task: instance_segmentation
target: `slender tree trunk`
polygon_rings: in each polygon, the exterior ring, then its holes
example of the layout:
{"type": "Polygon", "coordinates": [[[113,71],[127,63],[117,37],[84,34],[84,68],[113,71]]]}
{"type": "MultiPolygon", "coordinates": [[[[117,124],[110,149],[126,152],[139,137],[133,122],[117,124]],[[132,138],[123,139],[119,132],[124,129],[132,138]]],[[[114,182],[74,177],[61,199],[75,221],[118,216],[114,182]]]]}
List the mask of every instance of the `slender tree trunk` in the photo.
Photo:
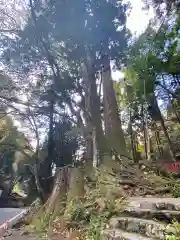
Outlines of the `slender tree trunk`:
{"type": "Polygon", "coordinates": [[[52,176],[52,164],[53,160],[54,144],[53,133],[54,125],[53,127],[54,123],[54,119],[53,121],[54,113],[54,102],[55,101],[51,100],[50,105],[50,110],[49,121],[49,125],[48,142],[48,153],[47,158],[45,162],[46,162],[46,174],[45,172],[46,177],[48,177],[52,176]]]}
{"type": "Polygon", "coordinates": [[[131,107],[130,105],[129,116],[129,125],[128,129],[130,130],[130,135],[131,145],[132,153],[133,161],[136,162],[137,158],[136,160],[136,156],[135,152],[136,150],[135,149],[134,138],[133,134],[132,121],[131,122],[132,116],[131,111],[131,107]]]}
{"type": "MultiPolygon", "coordinates": [[[[47,179],[52,176],[52,166],[54,150],[54,132],[53,134],[54,128],[54,119],[53,121],[54,115],[54,100],[51,100],[49,104],[50,111],[49,114],[49,123],[48,136],[47,149],[46,153],[47,152],[43,162],[39,165],[41,165],[39,170],[39,174],[42,178],[47,179]]],[[[46,189],[45,187],[44,192],[46,193],[47,197],[51,192],[50,185],[49,187],[47,183],[46,189]]]]}
{"type": "Polygon", "coordinates": [[[159,131],[158,133],[156,122],[154,122],[153,125],[154,131],[156,142],[160,156],[161,159],[163,156],[163,150],[161,144],[160,136],[159,135],[159,131]]]}
{"type": "Polygon", "coordinates": [[[95,169],[98,165],[98,153],[97,148],[96,135],[96,131],[94,128],[92,132],[93,146],[93,167],[95,167],[95,169]]]}
{"type": "MultiPolygon", "coordinates": [[[[179,114],[176,108],[176,107],[170,97],[169,95],[169,101],[171,104],[173,111],[178,123],[180,124],[180,119],[179,114]]],[[[178,102],[180,101],[178,100],[177,100],[178,102]]]]}
{"type": "Polygon", "coordinates": [[[124,135],[122,128],[121,123],[119,116],[118,108],[114,90],[111,76],[110,61],[108,57],[106,56],[105,55],[102,61],[103,63],[103,73],[102,71],[103,87],[104,107],[104,114],[105,130],[110,147],[116,151],[119,155],[129,156],[126,145],[124,135]]]}
{"type": "Polygon", "coordinates": [[[162,129],[166,138],[168,143],[171,156],[172,156],[172,159],[173,161],[175,157],[174,152],[174,148],[168,133],[167,130],[166,126],[165,125],[164,120],[158,105],[157,100],[155,95],[153,93],[152,99],[153,97],[154,105],[155,109],[156,107],[156,111],[158,115],[159,120],[161,124],[162,129]]]}
{"type": "Polygon", "coordinates": [[[151,160],[152,146],[151,139],[149,135],[147,127],[146,126],[147,138],[147,160],[150,161],[151,160]]]}
{"type": "Polygon", "coordinates": [[[180,118],[175,106],[172,104],[172,105],[174,112],[175,115],[178,123],[180,124],[180,118]]]}
{"type": "Polygon", "coordinates": [[[139,152],[137,148],[139,143],[135,132],[133,132],[133,139],[134,149],[135,163],[136,163],[140,162],[138,161],[142,159],[141,153],[140,150],[139,152]]]}
{"type": "Polygon", "coordinates": [[[148,160],[148,156],[147,141],[147,137],[146,126],[144,118],[144,104],[143,102],[141,108],[142,116],[143,124],[143,128],[144,142],[145,152],[145,156],[146,160],[148,160]]]}

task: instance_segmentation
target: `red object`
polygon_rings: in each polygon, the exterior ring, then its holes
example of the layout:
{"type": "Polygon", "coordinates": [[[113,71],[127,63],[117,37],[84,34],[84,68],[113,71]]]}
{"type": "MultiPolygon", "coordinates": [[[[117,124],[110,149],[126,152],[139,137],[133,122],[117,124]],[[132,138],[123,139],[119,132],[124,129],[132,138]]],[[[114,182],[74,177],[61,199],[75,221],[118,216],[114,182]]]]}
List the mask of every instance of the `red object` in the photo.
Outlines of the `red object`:
{"type": "Polygon", "coordinates": [[[172,163],[165,163],[165,165],[164,166],[167,171],[173,172],[180,173],[180,162],[176,162],[172,163]]]}
{"type": "Polygon", "coordinates": [[[8,221],[5,221],[4,224],[3,223],[0,227],[0,229],[6,230],[8,227],[8,221]]]}

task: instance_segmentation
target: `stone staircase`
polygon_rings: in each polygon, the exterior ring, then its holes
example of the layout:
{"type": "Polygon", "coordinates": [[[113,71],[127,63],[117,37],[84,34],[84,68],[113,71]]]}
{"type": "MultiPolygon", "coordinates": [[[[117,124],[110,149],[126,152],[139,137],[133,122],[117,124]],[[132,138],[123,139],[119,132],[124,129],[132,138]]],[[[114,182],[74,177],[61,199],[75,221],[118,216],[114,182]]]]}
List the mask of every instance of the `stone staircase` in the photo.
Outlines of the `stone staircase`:
{"type": "Polygon", "coordinates": [[[180,222],[180,199],[168,198],[154,198],[149,197],[147,198],[133,197],[128,200],[127,206],[124,211],[117,216],[110,219],[109,224],[109,228],[102,232],[102,239],[105,240],[150,240],[154,239],[163,240],[165,239],[165,232],[169,234],[177,234],[175,228],[171,226],[166,226],[174,219],[180,222]]]}

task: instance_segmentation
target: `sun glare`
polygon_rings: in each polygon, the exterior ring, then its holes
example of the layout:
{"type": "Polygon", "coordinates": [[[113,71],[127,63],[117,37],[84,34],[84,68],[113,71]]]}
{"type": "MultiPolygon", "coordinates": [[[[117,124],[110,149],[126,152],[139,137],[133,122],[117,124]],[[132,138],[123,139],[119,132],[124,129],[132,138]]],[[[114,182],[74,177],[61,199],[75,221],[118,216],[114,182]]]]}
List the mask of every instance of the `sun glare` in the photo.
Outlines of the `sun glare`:
{"type": "Polygon", "coordinates": [[[134,34],[139,34],[145,29],[148,24],[150,19],[153,18],[154,14],[152,9],[149,9],[149,11],[142,10],[143,6],[144,8],[144,3],[143,5],[142,0],[131,0],[132,10],[129,17],[128,16],[127,22],[127,26],[131,31],[134,34]]]}

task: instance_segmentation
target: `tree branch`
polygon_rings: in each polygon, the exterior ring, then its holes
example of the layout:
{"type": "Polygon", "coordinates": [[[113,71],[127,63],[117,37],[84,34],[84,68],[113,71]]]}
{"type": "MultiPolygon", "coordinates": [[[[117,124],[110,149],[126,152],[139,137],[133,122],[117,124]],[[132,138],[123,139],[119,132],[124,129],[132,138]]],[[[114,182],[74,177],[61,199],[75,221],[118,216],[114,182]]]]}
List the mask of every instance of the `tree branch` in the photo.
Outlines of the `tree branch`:
{"type": "Polygon", "coordinates": [[[0,146],[7,146],[12,147],[21,152],[27,157],[30,159],[31,159],[31,156],[30,156],[23,150],[27,150],[32,152],[33,151],[29,148],[23,148],[16,146],[18,145],[7,143],[0,143],[0,146]]]}

